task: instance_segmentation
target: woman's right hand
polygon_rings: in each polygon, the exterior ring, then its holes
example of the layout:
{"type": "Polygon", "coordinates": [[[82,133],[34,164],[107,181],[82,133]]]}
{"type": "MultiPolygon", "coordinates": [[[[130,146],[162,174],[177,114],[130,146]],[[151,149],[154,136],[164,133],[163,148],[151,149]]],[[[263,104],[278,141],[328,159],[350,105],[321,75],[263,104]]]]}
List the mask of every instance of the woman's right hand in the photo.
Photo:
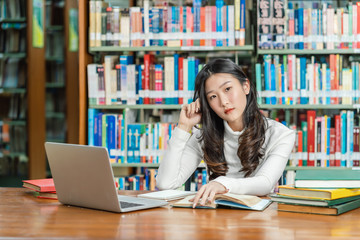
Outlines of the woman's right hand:
{"type": "Polygon", "coordinates": [[[196,101],[189,104],[183,105],[181,110],[180,115],[178,126],[180,128],[188,132],[192,129],[192,127],[199,123],[200,123],[201,118],[200,107],[200,103],[198,98],[196,101]]]}

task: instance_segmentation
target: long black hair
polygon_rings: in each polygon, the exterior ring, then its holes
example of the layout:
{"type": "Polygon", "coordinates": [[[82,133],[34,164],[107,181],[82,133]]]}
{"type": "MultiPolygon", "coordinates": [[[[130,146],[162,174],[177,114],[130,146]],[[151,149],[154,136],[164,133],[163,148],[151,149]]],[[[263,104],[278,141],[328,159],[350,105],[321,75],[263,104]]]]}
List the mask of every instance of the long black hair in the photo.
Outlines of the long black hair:
{"type": "Polygon", "coordinates": [[[206,64],[197,75],[195,83],[194,101],[199,97],[200,105],[200,110],[202,114],[201,122],[201,135],[199,141],[203,141],[204,160],[208,167],[209,176],[210,180],[226,175],[228,168],[224,153],[224,122],[211,108],[206,98],[205,83],[208,78],[214,74],[221,73],[225,73],[229,74],[238,79],[242,86],[246,81],[249,81],[250,87],[250,92],[246,96],[247,101],[243,116],[243,122],[244,130],[238,139],[239,145],[237,153],[242,165],[242,169],[238,170],[245,173],[246,178],[256,169],[259,164],[259,160],[263,157],[264,151],[262,147],[265,140],[265,131],[267,127],[266,122],[257,104],[257,93],[256,89],[252,83],[247,77],[240,67],[230,60],[226,59],[214,59],[206,64]]]}

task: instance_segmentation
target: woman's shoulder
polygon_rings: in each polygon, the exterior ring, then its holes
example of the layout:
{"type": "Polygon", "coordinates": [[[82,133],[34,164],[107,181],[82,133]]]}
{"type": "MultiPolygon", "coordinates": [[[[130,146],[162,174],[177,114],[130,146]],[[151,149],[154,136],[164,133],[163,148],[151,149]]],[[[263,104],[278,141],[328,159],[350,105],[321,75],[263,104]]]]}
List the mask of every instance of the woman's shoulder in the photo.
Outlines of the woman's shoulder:
{"type": "Polygon", "coordinates": [[[269,118],[265,118],[265,120],[267,123],[266,133],[272,137],[277,137],[281,136],[294,134],[294,131],[283,124],[279,122],[269,118]]]}

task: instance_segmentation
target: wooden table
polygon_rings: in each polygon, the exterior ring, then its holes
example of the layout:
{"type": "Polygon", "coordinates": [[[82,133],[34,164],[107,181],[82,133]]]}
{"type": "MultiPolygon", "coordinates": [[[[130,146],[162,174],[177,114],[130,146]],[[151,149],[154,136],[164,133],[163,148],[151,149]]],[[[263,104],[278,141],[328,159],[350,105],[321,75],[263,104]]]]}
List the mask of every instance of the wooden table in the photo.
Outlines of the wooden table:
{"type": "MultiPolygon", "coordinates": [[[[360,239],[360,208],[338,216],[328,216],[294,213],[278,212],[276,203],[272,203],[265,211],[261,212],[243,210],[221,209],[214,210],[198,209],[170,208],[170,206],[121,214],[69,206],[62,205],[56,200],[39,199],[33,196],[29,190],[22,188],[0,188],[0,238],[15,237],[19,238],[48,239],[54,238],[69,239],[80,238],[87,239],[91,238],[106,239],[195,239],[274,239],[278,240],[293,239],[360,239]]],[[[122,191],[121,194],[133,195],[140,193],[133,191],[122,191]]]]}

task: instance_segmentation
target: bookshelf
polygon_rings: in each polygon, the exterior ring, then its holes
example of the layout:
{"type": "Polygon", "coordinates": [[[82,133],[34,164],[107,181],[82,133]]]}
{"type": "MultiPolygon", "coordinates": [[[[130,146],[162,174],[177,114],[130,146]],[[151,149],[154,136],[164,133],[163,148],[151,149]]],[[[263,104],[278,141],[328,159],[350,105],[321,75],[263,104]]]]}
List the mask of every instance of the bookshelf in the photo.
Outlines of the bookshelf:
{"type": "MultiPolygon", "coordinates": [[[[3,40],[5,29],[1,29],[0,43],[5,41],[20,42],[19,50],[0,49],[0,73],[1,77],[5,74],[1,64],[9,59],[19,59],[25,69],[21,85],[16,86],[4,87],[0,80],[0,101],[1,117],[0,121],[1,143],[0,165],[1,173],[0,186],[22,186],[21,179],[45,178],[47,176],[44,144],[47,132],[46,127],[47,118],[56,119],[66,126],[61,128],[62,134],[66,136],[61,139],[55,138],[49,139],[63,142],[78,143],[78,129],[79,125],[78,114],[78,101],[78,51],[68,51],[69,28],[69,10],[78,8],[76,0],[57,1],[63,4],[64,22],[63,26],[45,28],[46,0],[38,1],[42,6],[44,20],[43,31],[56,32],[61,31],[64,38],[63,55],[62,59],[47,58],[46,49],[46,37],[44,37],[44,47],[34,47],[32,39],[33,35],[33,6],[32,1],[18,0],[10,1],[0,0],[0,10],[8,9],[8,12],[0,12],[0,25],[23,29],[20,41],[13,38],[3,40]],[[4,124],[12,128],[22,128],[21,135],[24,151],[20,152],[6,151],[9,147],[3,142],[4,132],[4,124]],[[64,92],[62,98],[67,106],[63,112],[49,112],[45,110],[47,88],[55,92],[59,90],[64,92]],[[46,62],[55,62],[60,60],[68,70],[64,74],[63,81],[47,83],[49,68],[46,62]],[[19,102],[19,107],[17,111],[20,116],[14,117],[6,116],[14,102],[19,102]],[[9,160],[17,157],[17,161],[9,160]],[[16,11],[10,10],[14,6],[16,11]],[[5,157],[3,153],[5,149],[5,157]]],[[[17,139],[11,138],[9,144],[15,144],[17,139]]],[[[14,49],[14,43],[10,46],[14,49]]]]}
{"type": "MultiPolygon", "coordinates": [[[[79,56],[79,106],[80,104],[79,115],[80,122],[79,129],[79,142],[82,144],[88,144],[88,111],[96,110],[103,113],[120,114],[123,112],[137,112],[143,120],[143,115],[152,112],[178,112],[181,108],[181,104],[136,104],[134,105],[127,103],[119,105],[107,105],[88,103],[88,95],[87,75],[86,71],[88,64],[95,63],[101,64],[104,56],[119,55],[133,55],[136,64],[143,64],[143,59],[145,54],[153,53],[157,57],[161,59],[171,56],[177,53],[205,59],[202,63],[212,57],[219,56],[229,57],[233,59],[237,62],[244,59],[250,63],[254,62],[254,33],[249,23],[248,35],[246,33],[246,43],[242,46],[218,46],[214,45],[204,46],[134,46],[131,45],[127,46],[91,46],[88,36],[91,36],[91,26],[89,30],[91,18],[89,1],[83,0],[79,0],[79,39],[80,43],[79,56]]],[[[142,167],[157,168],[159,163],[113,163],[113,169],[137,168],[142,167]]],[[[143,4],[143,1],[129,1],[127,6],[139,6],[143,4]]],[[[249,13],[252,8],[252,0],[246,2],[249,13]]],[[[213,6],[215,6],[215,1],[208,1],[213,6]]],[[[250,67],[248,70],[250,73],[255,71],[250,67]]],[[[255,15],[248,14],[249,20],[255,15]]],[[[234,4],[234,1],[230,1],[225,4],[234,4]]],[[[153,3],[157,2],[159,5],[161,1],[149,1],[153,3]]],[[[134,122],[130,121],[124,125],[132,124],[134,122]]],[[[164,60],[157,60],[162,65],[164,60]]],[[[105,1],[111,3],[114,1],[105,1]]]]}
{"type": "Polygon", "coordinates": [[[294,171],[304,169],[358,169],[359,154],[357,129],[359,125],[358,116],[359,110],[358,87],[357,83],[359,78],[358,66],[359,60],[359,14],[360,1],[280,1],[285,6],[277,11],[284,14],[283,16],[285,21],[277,19],[276,24],[269,24],[265,22],[273,18],[273,1],[264,0],[265,5],[257,5],[258,11],[257,58],[262,70],[257,72],[262,88],[262,98],[259,102],[261,107],[273,111],[289,111],[291,115],[298,116],[301,110],[305,117],[297,121],[297,141],[292,158],[295,162],[290,161],[290,166],[285,167],[292,176],[294,171]],[[275,77],[274,88],[268,88],[269,78],[273,79],[270,66],[268,72],[265,68],[268,63],[275,65],[275,69],[283,67],[285,71],[279,73],[279,78],[275,77]],[[292,91],[291,95],[304,98],[297,102],[289,103],[286,95],[281,87],[284,82],[280,81],[284,77],[287,84],[285,91],[292,91]],[[299,71],[295,68],[289,69],[290,60],[300,60],[300,74],[294,77],[289,71],[299,71]],[[303,142],[308,146],[301,149],[298,144],[301,138],[298,134],[304,134],[306,141],[312,141],[315,143],[303,142]],[[337,121],[336,116],[346,112],[346,116],[340,127],[336,127],[337,121]],[[308,120],[308,110],[316,110],[315,120],[308,120]],[[309,126],[315,124],[315,135],[308,133],[309,126]],[[289,86],[294,79],[301,82],[294,88],[289,86]],[[315,161],[315,166],[306,166],[310,159],[315,161]],[[270,96],[277,96],[275,101],[270,104],[264,104],[271,102],[270,96]],[[305,166],[299,166],[299,159],[305,160],[305,166]],[[330,121],[326,124],[319,122],[330,117],[330,121]],[[267,16],[261,16],[262,13],[271,13],[267,16]],[[283,104],[278,104],[282,97],[283,104]],[[284,32],[276,31],[285,28],[284,32]],[[269,32],[262,32],[268,28],[269,32]],[[311,154],[306,156],[308,150],[311,154]],[[265,93],[269,91],[273,94],[265,93]],[[305,130],[301,127],[305,126],[305,130]]]}

